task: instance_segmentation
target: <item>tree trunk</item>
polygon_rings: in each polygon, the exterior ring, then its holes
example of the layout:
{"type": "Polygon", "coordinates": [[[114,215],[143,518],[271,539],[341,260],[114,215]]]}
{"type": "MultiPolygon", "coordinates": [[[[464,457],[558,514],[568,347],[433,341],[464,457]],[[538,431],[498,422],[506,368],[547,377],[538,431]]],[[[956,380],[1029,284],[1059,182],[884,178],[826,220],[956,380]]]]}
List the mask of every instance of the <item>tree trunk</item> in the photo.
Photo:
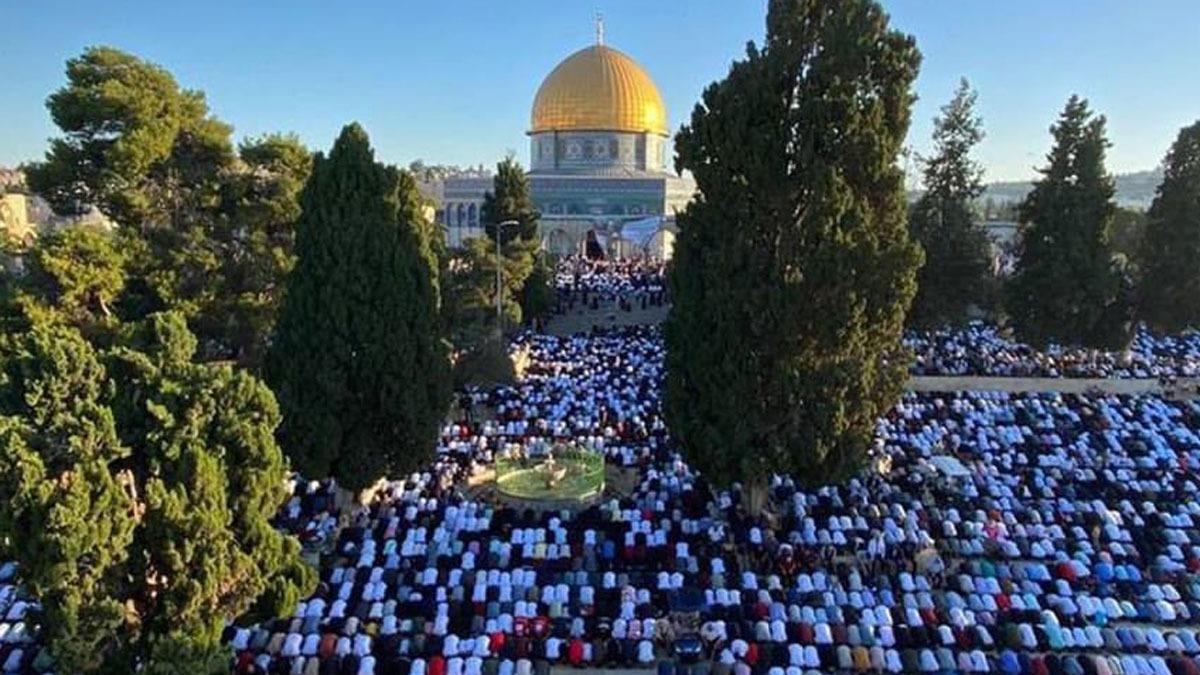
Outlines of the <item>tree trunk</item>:
{"type": "Polygon", "coordinates": [[[1128,345],[1122,350],[1120,358],[1120,365],[1127,368],[1131,365],[1133,357],[1132,344],[1128,345]]]}
{"type": "Polygon", "coordinates": [[[770,501],[770,492],[768,479],[764,476],[756,476],[746,481],[743,487],[744,505],[749,516],[755,517],[765,514],[770,501]]]}
{"type": "Polygon", "coordinates": [[[387,485],[387,479],[381,478],[373,484],[359,491],[356,496],[356,505],[366,506],[372,502],[379,491],[385,489],[387,485]]]}

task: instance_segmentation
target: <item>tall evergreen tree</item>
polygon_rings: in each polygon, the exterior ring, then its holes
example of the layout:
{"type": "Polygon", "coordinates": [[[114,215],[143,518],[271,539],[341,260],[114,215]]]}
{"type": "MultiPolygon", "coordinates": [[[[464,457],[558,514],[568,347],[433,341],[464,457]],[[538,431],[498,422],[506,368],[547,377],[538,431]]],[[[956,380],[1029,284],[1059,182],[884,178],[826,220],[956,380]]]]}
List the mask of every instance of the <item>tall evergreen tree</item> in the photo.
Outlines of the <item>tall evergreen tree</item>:
{"type": "Polygon", "coordinates": [[[192,363],[196,342],[179,315],[152,315],[143,324],[129,326],[115,349],[97,350],[71,327],[39,324],[28,331],[8,335],[0,345],[0,554],[19,563],[19,581],[41,602],[32,619],[53,656],[57,673],[226,672],[232,655],[219,639],[227,622],[254,612],[276,617],[290,610],[315,584],[315,574],[299,559],[299,542],[276,531],[268,520],[285,502],[287,466],[272,435],[280,417],[273,395],[262,383],[244,372],[192,363]]]}
{"type": "Polygon", "coordinates": [[[1147,226],[1147,211],[1126,207],[1118,206],[1115,211],[1111,231],[1111,245],[1114,255],[1119,257],[1124,265],[1134,268],[1140,267],[1144,237],[1147,226]]]}
{"type": "Polygon", "coordinates": [[[925,327],[933,327],[966,321],[969,306],[982,306],[986,301],[991,284],[992,266],[989,240],[975,213],[974,203],[983,193],[983,168],[970,156],[973,149],[984,137],[981,119],[975,113],[976,93],[963,78],[953,98],[934,121],[934,155],[924,160],[923,176],[925,191],[911,210],[909,225],[911,235],[924,249],[925,261],[918,275],[918,288],[909,317],[910,324],[925,327]]]}
{"type": "Polygon", "coordinates": [[[1141,316],[1154,330],[1176,332],[1188,328],[1200,327],[1200,120],[1180,131],[1164,161],[1164,176],[1148,214],[1140,258],[1142,277],[1139,293],[1141,316]]]}
{"type": "Polygon", "coordinates": [[[1130,334],[1128,291],[1123,274],[1113,256],[1109,239],[1114,210],[1114,181],[1105,168],[1106,138],[1104,116],[1094,116],[1085,100],[1072,95],[1051,131],[1055,143],[1047,158],[1047,166],[1020,208],[1021,227],[1015,273],[1007,286],[1008,308],[1017,333],[1023,340],[1039,346],[1052,342],[1095,348],[1118,348],[1127,345],[1130,334]]]}
{"type": "Polygon", "coordinates": [[[533,203],[528,178],[525,171],[511,154],[497,164],[496,174],[493,179],[493,189],[485,194],[480,216],[488,239],[495,242],[496,228],[500,222],[515,221],[515,224],[506,226],[501,230],[501,244],[506,244],[518,238],[527,241],[536,241],[538,221],[540,216],[533,203]]]}
{"type": "Polygon", "coordinates": [[[267,374],[285,413],[281,430],[284,446],[301,472],[309,476],[335,476],[343,488],[361,490],[389,472],[405,473],[424,464],[432,455],[436,434],[450,399],[448,350],[440,332],[438,266],[431,239],[436,230],[423,218],[421,197],[411,175],[376,163],[366,133],[355,123],[344,128],[327,157],[318,155],[301,199],[303,211],[296,230],[297,264],[289,280],[267,366],[267,374]]]}
{"type": "MultiPolygon", "coordinates": [[[[495,333],[496,279],[497,258],[494,244],[481,236],[465,240],[459,267],[453,275],[451,290],[455,295],[453,302],[455,309],[452,325],[456,346],[469,346],[477,337],[490,335],[495,333]]],[[[522,300],[526,282],[531,275],[537,262],[531,243],[521,239],[517,239],[502,247],[499,263],[501,267],[501,303],[505,327],[519,326],[524,318],[522,300]]]]}
{"type": "Polygon", "coordinates": [[[700,193],[677,218],[680,230],[669,280],[675,301],[666,323],[667,364],[665,403],[668,421],[689,460],[715,481],[746,480],[752,509],[762,501],[770,472],[786,472],[811,485],[843,478],[859,467],[869,446],[877,417],[896,402],[906,377],[906,359],[901,340],[905,313],[913,296],[920,251],[906,236],[903,176],[896,162],[907,130],[920,56],[912,38],[889,28],[887,15],[873,0],[772,0],[769,4],[765,46],[749,45],[745,59],[734,64],[727,78],[708,86],[688,125],[677,134],[677,168],[692,171],[700,193]]]}

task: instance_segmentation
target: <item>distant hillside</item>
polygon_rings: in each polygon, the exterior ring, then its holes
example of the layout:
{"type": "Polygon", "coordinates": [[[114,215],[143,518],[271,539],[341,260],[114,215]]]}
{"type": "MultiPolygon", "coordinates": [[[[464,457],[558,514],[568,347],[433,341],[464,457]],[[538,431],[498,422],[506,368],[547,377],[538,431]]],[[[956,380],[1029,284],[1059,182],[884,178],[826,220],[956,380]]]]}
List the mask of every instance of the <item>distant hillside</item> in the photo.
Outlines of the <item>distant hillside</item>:
{"type": "MultiPolygon", "coordinates": [[[[1148,170],[1116,175],[1116,201],[1123,206],[1144,209],[1148,208],[1154,196],[1157,187],[1163,178],[1161,169],[1148,170]]],[[[998,204],[1021,201],[1033,186],[1028,182],[995,182],[987,185],[983,200],[991,199],[998,204]]]]}

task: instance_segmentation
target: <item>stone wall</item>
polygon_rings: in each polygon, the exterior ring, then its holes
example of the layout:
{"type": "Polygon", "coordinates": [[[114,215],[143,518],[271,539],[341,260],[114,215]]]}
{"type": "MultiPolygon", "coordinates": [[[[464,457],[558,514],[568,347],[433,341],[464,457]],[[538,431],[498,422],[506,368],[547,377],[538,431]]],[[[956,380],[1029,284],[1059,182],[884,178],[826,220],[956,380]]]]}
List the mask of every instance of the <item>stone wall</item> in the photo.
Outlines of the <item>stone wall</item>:
{"type": "Polygon", "coordinates": [[[36,235],[36,229],[29,216],[29,198],[25,195],[16,192],[0,195],[0,230],[8,240],[15,242],[28,242],[36,235]]]}

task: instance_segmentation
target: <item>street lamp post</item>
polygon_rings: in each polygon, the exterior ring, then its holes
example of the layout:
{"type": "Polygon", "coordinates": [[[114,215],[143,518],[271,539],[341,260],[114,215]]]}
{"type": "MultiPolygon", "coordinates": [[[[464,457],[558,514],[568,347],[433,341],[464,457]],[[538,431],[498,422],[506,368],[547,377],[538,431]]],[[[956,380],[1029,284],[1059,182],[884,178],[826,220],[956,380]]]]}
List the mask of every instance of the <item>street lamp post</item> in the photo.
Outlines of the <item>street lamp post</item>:
{"type": "Polygon", "coordinates": [[[497,334],[502,335],[503,296],[502,279],[502,265],[501,232],[504,227],[519,225],[518,221],[509,219],[501,222],[496,225],[496,283],[496,320],[497,334]]]}

